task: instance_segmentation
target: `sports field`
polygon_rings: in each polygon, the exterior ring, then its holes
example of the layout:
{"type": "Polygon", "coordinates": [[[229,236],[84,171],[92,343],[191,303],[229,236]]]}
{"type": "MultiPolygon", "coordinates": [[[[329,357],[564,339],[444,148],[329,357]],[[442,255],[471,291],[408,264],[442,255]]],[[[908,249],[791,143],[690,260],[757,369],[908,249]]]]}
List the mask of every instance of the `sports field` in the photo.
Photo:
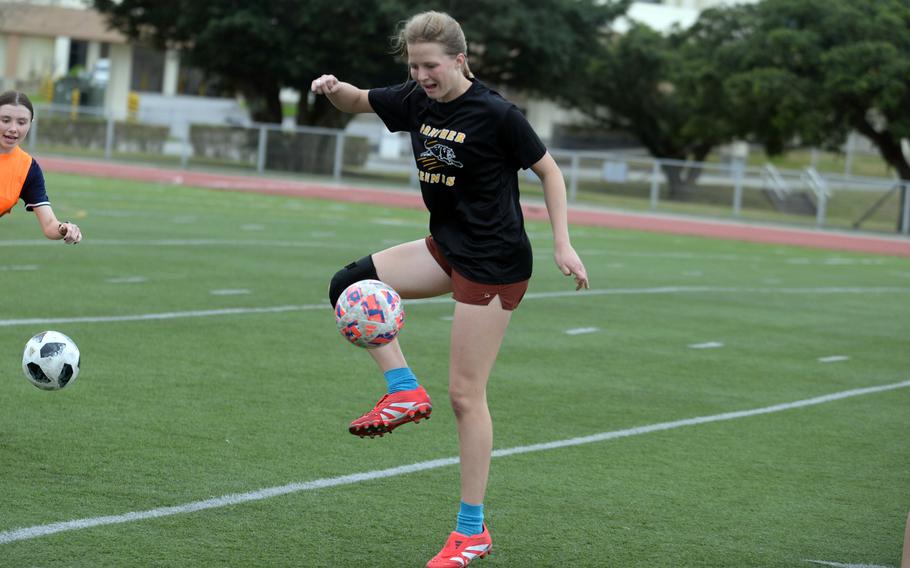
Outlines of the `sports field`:
{"type": "MultiPolygon", "coordinates": [[[[361,440],[347,433],[347,423],[373,405],[385,385],[365,354],[340,338],[326,298],[327,281],[339,266],[388,244],[424,237],[427,214],[411,209],[52,174],[47,182],[58,216],[80,223],[86,240],[75,248],[42,240],[33,216],[17,208],[0,227],[0,567],[422,567],[453,529],[458,497],[457,442],[445,390],[451,299],[406,302],[407,322],[400,338],[409,362],[436,401],[433,419],[383,438],[361,440]],[[28,384],[20,370],[21,350],[31,334],[52,328],[72,336],[83,352],[81,375],[62,392],[42,392],[28,384]]],[[[910,496],[910,258],[576,226],[573,241],[586,263],[594,289],[580,293],[554,268],[547,224],[530,222],[536,266],[529,293],[514,317],[488,391],[497,434],[486,509],[495,553],[476,564],[481,567],[897,567],[910,496]]]]}

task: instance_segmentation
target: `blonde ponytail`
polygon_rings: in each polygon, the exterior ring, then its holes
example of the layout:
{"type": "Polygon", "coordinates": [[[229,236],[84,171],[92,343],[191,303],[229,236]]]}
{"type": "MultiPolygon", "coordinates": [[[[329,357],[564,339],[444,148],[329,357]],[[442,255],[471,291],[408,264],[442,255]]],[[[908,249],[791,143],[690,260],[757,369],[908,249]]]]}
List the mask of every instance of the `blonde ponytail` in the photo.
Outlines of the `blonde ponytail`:
{"type": "Polygon", "coordinates": [[[394,52],[403,56],[407,56],[407,48],[408,44],[425,43],[435,43],[441,45],[445,53],[451,56],[464,55],[465,61],[462,70],[463,75],[471,80],[474,76],[469,67],[467,59],[467,44],[462,28],[456,20],[446,13],[434,11],[427,11],[415,15],[405,22],[398,33],[393,39],[394,52]]]}

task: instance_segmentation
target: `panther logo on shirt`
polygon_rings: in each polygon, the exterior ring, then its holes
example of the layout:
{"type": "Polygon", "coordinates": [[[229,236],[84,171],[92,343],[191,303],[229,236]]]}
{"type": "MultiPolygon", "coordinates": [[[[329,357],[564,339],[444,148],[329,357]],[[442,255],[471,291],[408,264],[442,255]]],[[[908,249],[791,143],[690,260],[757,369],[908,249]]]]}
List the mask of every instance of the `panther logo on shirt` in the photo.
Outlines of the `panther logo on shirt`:
{"type": "Polygon", "coordinates": [[[462,168],[463,164],[457,160],[455,152],[452,148],[435,141],[432,142],[424,141],[424,146],[426,150],[417,157],[426,165],[431,161],[437,161],[454,167],[462,168]]]}

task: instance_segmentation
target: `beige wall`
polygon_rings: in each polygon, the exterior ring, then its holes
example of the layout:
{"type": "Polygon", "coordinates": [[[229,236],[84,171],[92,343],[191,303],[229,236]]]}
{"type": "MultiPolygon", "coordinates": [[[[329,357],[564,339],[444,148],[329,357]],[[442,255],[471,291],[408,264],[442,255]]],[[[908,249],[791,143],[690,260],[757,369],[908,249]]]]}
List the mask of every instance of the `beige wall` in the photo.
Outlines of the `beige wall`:
{"type": "Polygon", "coordinates": [[[552,140],[556,124],[583,124],[589,121],[585,115],[576,110],[568,109],[548,100],[534,99],[529,99],[526,104],[526,117],[540,138],[546,141],[552,140]]]}
{"type": "Polygon", "coordinates": [[[91,72],[95,67],[97,62],[100,57],[101,45],[98,41],[89,41],[88,45],[85,69],[91,72]]]}
{"type": "Polygon", "coordinates": [[[52,74],[54,70],[55,54],[55,42],[53,38],[43,38],[28,36],[20,36],[16,61],[16,68],[13,74],[14,78],[20,80],[39,80],[52,74]]]}
{"type": "Polygon", "coordinates": [[[130,88],[132,57],[132,47],[124,44],[116,44],[110,46],[111,74],[106,90],[105,99],[105,110],[113,114],[116,119],[121,120],[127,117],[127,107],[130,88]]]}

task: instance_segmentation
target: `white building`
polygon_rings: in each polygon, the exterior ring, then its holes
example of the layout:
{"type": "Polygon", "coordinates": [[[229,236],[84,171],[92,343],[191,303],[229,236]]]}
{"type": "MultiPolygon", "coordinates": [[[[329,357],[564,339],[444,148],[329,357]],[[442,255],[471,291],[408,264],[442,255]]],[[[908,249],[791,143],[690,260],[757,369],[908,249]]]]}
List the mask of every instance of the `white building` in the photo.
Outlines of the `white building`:
{"type": "Polygon", "coordinates": [[[201,73],[181,64],[176,52],[161,52],[133,44],[118,31],[110,30],[104,17],[95,10],[87,8],[82,0],[0,0],[0,87],[42,94],[49,101],[52,97],[51,89],[55,81],[74,73],[88,75],[97,80],[103,92],[103,109],[117,119],[127,118],[130,93],[139,93],[139,120],[169,123],[175,119],[184,124],[191,118],[179,114],[179,108],[187,107],[186,114],[198,119],[222,123],[227,115],[236,116],[239,111],[236,102],[229,99],[207,99],[200,97],[180,97],[184,94],[194,94],[204,90],[201,73]],[[183,104],[174,104],[179,99],[183,104]]]}

